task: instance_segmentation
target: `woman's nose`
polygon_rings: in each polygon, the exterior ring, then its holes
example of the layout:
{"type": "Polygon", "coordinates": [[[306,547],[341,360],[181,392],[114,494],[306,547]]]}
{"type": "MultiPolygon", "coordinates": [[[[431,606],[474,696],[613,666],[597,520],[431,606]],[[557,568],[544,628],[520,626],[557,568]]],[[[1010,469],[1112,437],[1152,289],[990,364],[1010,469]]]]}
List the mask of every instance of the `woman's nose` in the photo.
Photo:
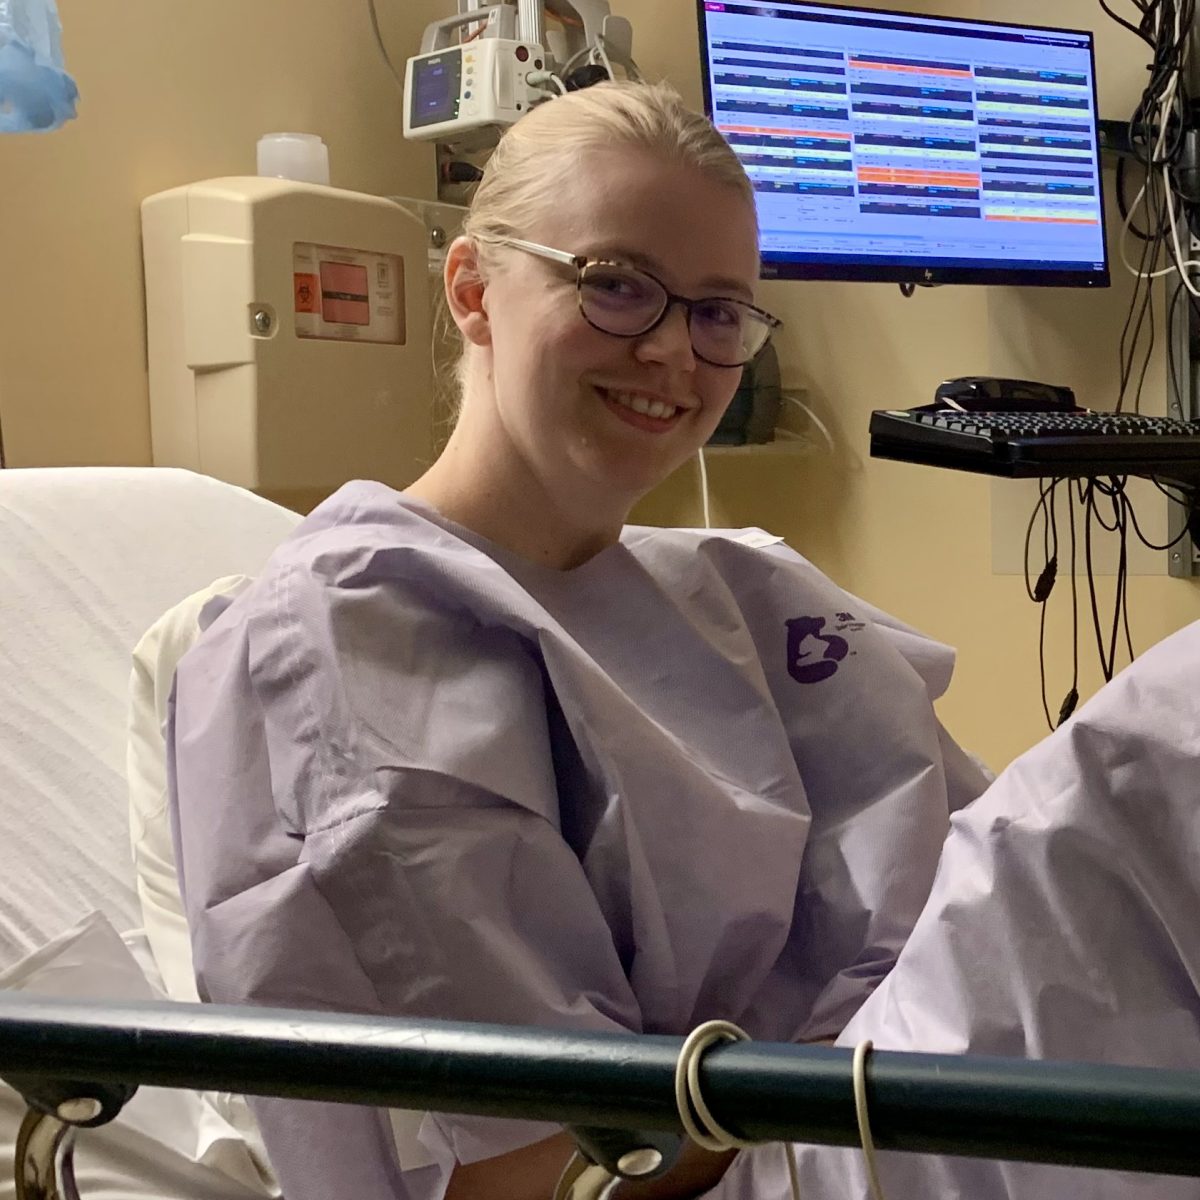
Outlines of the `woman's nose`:
{"type": "Polygon", "coordinates": [[[659,361],[681,370],[692,370],[696,366],[688,320],[688,313],[684,305],[676,301],[670,304],[667,312],[659,324],[636,340],[635,355],[643,361],[659,361]]]}

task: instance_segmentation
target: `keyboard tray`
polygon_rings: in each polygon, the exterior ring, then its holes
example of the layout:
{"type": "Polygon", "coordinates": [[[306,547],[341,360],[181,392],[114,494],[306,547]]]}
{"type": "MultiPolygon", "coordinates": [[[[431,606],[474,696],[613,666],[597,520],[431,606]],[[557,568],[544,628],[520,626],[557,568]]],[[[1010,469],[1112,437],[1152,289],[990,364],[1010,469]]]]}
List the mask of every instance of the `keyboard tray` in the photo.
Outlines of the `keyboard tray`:
{"type": "Polygon", "coordinates": [[[920,408],[907,410],[877,410],[871,414],[871,456],[1015,478],[1130,475],[1151,477],[1189,487],[1200,487],[1200,423],[1168,418],[1084,411],[1059,413],[963,412],[942,408],[920,408]]]}

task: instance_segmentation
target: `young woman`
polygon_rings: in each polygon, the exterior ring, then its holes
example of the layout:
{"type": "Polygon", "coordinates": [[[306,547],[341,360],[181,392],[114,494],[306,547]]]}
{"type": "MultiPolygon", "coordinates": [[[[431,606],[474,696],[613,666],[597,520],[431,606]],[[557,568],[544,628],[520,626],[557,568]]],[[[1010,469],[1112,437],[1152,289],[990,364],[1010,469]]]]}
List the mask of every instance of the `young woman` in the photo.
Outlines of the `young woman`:
{"type": "MultiPolygon", "coordinates": [[[[608,84],[549,102],[518,123],[495,151],[445,271],[447,302],[464,341],[459,422],[441,459],[403,495],[369,482],[348,485],[313,513],[180,665],[170,741],[180,866],[201,994],[208,1000],[557,1026],[680,1033],[713,1016],[740,1021],[754,1037],[819,1039],[835,1036],[893,963],[927,895],[950,811],[982,790],[984,780],[939,727],[931,703],[948,683],[952,655],[845,594],[789,549],[754,536],[622,528],[631,505],[705,444],[776,320],[753,303],[758,264],[754,196],[735,156],[711,126],[663,88],[608,84]]],[[[287,1197],[547,1196],[570,1150],[554,1127],[430,1115],[398,1153],[386,1113],[256,1101],[269,1151],[287,1197]]],[[[697,1194],[718,1179],[728,1160],[697,1153],[672,1178],[628,1196],[697,1194]]]]}
{"type": "MultiPolygon", "coordinates": [[[[459,421],[442,457],[403,495],[373,483],[350,483],[305,520],[254,585],[219,615],[179,668],[169,740],[180,868],[201,996],[215,1002],[679,1034],[715,1016],[736,1021],[757,1039],[814,1040],[836,1037],[891,970],[928,898],[951,814],[983,791],[984,778],[941,729],[931,704],[948,684],[953,655],[843,592],[792,551],[763,535],[625,528],[631,505],[704,445],[776,321],[752,301],[758,266],[753,192],[735,157],[712,127],[660,87],[604,85],[546,103],[513,127],[493,156],[444,271],[448,306],[464,340],[459,421]]],[[[267,1146],[288,1200],[331,1197],[545,1200],[571,1151],[555,1127],[429,1114],[422,1118],[300,1102],[255,1101],[267,1146]]],[[[781,1177],[766,1154],[739,1161],[694,1151],[660,1181],[617,1188],[619,1199],[770,1195],[781,1177]]]]}

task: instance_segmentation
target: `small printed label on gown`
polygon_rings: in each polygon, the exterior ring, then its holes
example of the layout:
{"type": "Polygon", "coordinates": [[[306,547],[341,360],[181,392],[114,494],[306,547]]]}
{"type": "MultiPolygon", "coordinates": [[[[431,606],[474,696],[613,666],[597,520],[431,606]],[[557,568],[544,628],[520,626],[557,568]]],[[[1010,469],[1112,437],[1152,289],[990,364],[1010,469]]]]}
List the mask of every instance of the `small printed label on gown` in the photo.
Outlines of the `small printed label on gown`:
{"type": "Polygon", "coordinates": [[[753,548],[760,548],[780,543],[784,541],[782,537],[770,534],[760,529],[746,531],[738,535],[734,540],[741,544],[747,545],[753,548]]]}

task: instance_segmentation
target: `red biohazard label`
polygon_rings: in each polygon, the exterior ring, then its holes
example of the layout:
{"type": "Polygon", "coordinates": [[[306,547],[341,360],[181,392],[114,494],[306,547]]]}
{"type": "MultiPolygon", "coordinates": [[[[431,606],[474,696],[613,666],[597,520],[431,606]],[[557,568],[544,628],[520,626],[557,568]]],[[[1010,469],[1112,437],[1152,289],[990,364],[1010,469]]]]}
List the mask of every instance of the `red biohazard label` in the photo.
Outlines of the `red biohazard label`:
{"type": "Polygon", "coordinates": [[[294,309],[296,313],[321,313],[321,289],[318,274],[295,272],[294,277],[294,309]]]}

